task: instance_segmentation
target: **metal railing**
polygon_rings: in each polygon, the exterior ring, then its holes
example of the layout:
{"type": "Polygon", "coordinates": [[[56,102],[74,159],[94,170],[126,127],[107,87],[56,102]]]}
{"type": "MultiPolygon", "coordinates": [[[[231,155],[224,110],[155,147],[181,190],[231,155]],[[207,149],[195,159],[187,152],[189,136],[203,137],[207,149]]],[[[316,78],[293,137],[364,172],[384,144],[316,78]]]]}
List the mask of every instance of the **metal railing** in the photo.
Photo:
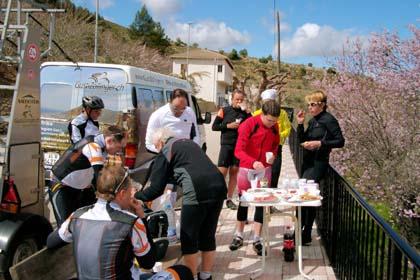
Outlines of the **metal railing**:
{"type": "MultiPolygon", "coordinates": [[[[404,240],[390,226],[343,177],[330,166],[326,176],[320,185],[321,193],[323,197],[322,205],[318,211],[316,219],[317,227],[328,256],[337,278],[346,279],[416,279],[420,266],[420,255],[404,240]]],[[[298,142],[296,131],[293,128],[289,140],[290,148],[297,171],[300,177],[303,158],[303,151],[298,142]]]]}

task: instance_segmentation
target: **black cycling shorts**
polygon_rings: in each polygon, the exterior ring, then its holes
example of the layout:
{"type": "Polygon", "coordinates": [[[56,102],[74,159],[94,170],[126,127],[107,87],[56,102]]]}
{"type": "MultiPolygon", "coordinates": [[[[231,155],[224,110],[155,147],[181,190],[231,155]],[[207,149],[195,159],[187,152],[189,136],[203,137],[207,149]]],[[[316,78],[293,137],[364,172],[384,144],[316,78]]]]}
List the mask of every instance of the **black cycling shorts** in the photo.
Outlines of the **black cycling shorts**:
{"type": "Polygon", "coordinates": [[[198,252],[198,250],[203,251],[214,251],[216,248],[216,240],[215,236],[219,217],[223,204],[223,200],[219,202],[205,203],[197,205],[183,205],[181,212],[181,233],[180,237],[181,243],[181,250],[183,254],[193,254],[198,252]]]}
{"type": "Polygon", "coordinates": [[[239,159],[237,159],[234,155],[235,146],[233,145],[221,145],[218,161],[218,167],[225,167],[227,168],[233,166],[239,166],[239,159]]]}

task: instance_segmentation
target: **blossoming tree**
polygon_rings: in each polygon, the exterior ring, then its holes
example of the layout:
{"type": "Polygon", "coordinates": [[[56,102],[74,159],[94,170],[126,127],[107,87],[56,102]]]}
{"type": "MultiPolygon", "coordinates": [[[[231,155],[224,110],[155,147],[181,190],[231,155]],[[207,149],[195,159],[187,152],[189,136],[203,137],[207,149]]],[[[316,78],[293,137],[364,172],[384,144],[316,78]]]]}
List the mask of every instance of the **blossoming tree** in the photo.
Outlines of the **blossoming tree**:
{"type": "Polygon", "coordinates": [[[333,159],[335,167],[354,182],[357,188],[370,200],[383,202],[390,206],[393,215],[393,222],[414,247],[420,248],[420,142],[419,117],[420,101],[420,29],[410,26],[411,36],[403,40],[397,33],[386,32],[372,35],[366,43],[359,41],[347,44],[346,49],[334,62],[337,73],[327,75],[317,86],[325,89],[328,94],[330,108],[338,118],[346,139],[346,147],[334,152],[333,159]]]}

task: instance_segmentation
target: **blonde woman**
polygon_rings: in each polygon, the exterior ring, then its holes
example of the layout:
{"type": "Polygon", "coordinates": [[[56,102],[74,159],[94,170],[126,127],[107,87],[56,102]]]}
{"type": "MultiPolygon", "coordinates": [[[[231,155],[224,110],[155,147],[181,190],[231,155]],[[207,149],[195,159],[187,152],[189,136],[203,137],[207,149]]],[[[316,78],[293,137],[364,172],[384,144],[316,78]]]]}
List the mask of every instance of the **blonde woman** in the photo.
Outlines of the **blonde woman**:
{"type": "MultiPolygon", "coordinates": [[[[302,169],[302,178],[313,180],[318,183],[325,176],[329,162],[329,154],[333,148],[340,148],[344,146],[345,141],[340,128],[338,121],[333,115],[326,111],[327,107],[327,97],[323,91],[318,90],[305,97],[307,104],[309,113],[312,117],[309,121],[306,131],[303,126],[305,115],[304,111],[299,111],[297,115],[298,128],[297,133],[298,139],[304,149],[302,169]]],[[[311,241],[311,232],[316,213],[314,207],[303,207],[302,210],[302,245],[308,245],[311,241]]]]}

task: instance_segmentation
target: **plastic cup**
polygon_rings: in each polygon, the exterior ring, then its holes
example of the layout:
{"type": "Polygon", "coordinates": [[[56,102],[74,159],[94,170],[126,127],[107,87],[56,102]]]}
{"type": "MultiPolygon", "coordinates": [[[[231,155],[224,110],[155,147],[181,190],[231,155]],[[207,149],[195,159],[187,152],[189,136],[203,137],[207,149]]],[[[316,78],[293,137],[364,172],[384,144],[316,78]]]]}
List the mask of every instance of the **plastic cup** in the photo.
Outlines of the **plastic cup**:
{"type": "Polygon", "coordinates": [[[256,179],[250,180],[251,185],[251,189],[256,189],[258,185],[258,178],[254,178],[256,179]]]}
{"type": "Polygon", "coordinates": [[[268,164],[273,157],[274,156],[272,152],[266,152],[266,161],[268,164]]]}
{"type": "Polygon", "coordinates": [[[239,124],[240,123],[242,119],[240,118],[238,118],[234,121],[239,124]]]}
{"type": "Polygon", "coordinates": [[[163,271],[163,267],[162,262],[156,262],[153,268],[152,267],[153,272],[157,273],[163,271]]]}

